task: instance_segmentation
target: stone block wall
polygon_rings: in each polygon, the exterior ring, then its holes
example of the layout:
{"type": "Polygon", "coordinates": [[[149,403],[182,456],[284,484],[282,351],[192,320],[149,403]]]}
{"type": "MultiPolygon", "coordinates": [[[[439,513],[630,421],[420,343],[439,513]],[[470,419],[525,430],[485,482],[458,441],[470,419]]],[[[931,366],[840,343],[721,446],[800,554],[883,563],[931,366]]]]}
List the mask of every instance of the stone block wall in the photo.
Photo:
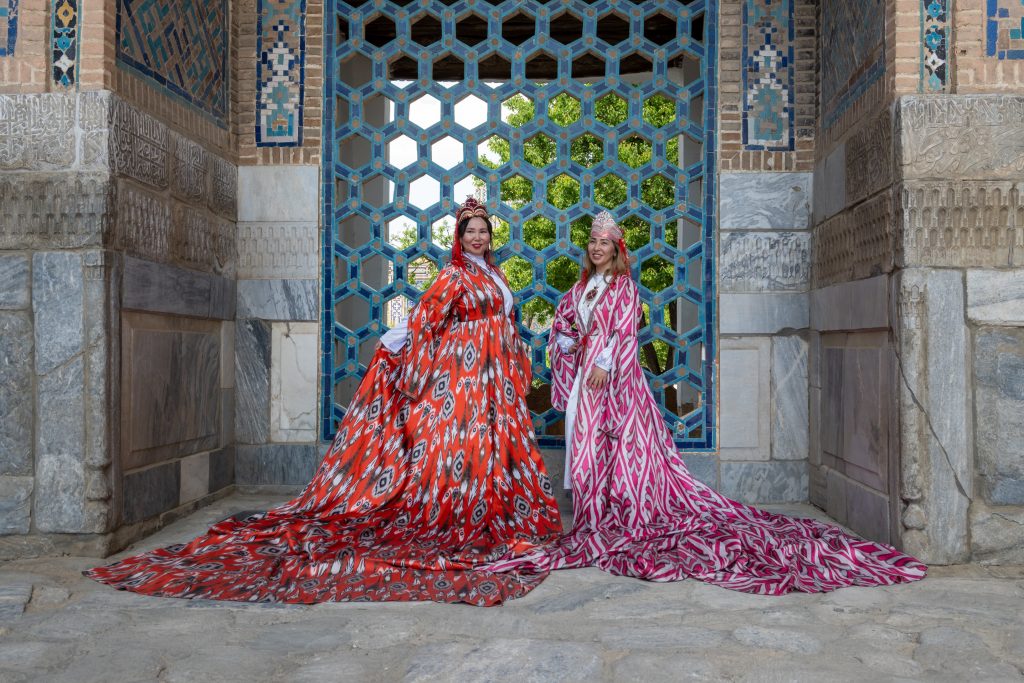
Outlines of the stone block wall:
{"type": "Polygon", "coordinates": [[[903,96],[897,106],[901,180],[897,208],[896,258],[900,268],[896,332],[902,365],[901,419],[903,524],[906,547],[943,563],[973,558],[997,562],[1019,561],[1022,539],[1017,522],[1024,517],[1024,488],[1019,453],[1024,419],[1019,397],[1024,395],[1024,378],[1019,370],[1024,347],[1020,343],[1022,292],[1024,280],[1024,186],[1020,181],[1024,163],[1024,148],[1015,143],[1024,137],[1024,97],[1003,95],[903,96]]]}
{"type": "Polygon", "coordinates": [[[812,176],[808,173],[722,173],[718,264],[720,356],[719,367],[720,490],[726,495],[746,502],[773,503],[804,501],[808,495],[808,345],[812,176]]]}
{"type": "Polygon", "coordinates": [[[175,132],[108,91],[0,96],[0,111],[18,124],[3,129],[0,145],[9,152],[0,159],[0,276],[3,282],[0,412],[6,416],[0,426],[0,553],[5,556],[67,550],[104,554],[233,485],[233,392],[232,337],[235,301],[235,227],[237,183],[235,165],[175,132]]]}
{"type": "Polygon", "coordinates": [[[239,172],[239,274],[237,294],[236,376],[240,394],[235,417],[237,448],[237,481],[239,485],[299,485],[308,482],[319,463],[318,428],[320,342],[319,215],[319,167],[292,165],[288,166],[243,166],[239,172]]]}

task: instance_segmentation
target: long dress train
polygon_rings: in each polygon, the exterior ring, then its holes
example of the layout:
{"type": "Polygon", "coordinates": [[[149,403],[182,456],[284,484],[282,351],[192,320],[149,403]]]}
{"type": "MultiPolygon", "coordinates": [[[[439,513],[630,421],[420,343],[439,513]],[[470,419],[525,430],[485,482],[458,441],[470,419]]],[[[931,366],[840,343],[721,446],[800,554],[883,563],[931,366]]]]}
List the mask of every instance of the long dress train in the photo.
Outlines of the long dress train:
{"type": "Polygon", "coordinates": [[[521,553],[514,551],[489,567],[498,571],[538,572],[594,565],[612,573],[655,581],[672,581],[691,577],[739,591],[776,595],[792,591],[821,592],[852,585],[872,587],[922,579],[928,570],[923,564],[889,546],[852,537],[836,527],[809,519],[795,519],[732,501],[692,477],[681,461],[639,364],[637,330],[641,310],[636,284],[627,276],[618,277],[601,296],[588,323],[578,326],[578,307],[585,285],[577,282],[557,306],[549,348],[554,379],[552,402],[557,409],[564,410],[577,374],[588,377],[597,357],[610,343],[615,348],[609,384],[601,391],[581,386],[572,438],[571,475],[574,511],[573,529],[552,546],[521,553]],[[556,342],[559,334],[581,341],[581,351],[568,353],[556,342]]]}
{"type": "Polygon", "coordinates": [[[382,347],[375,354],[329,450],[312,481],[297,498],[263,514],[221,521],[191,543],[159,549],[85,572],[88,576],[118,588],[151,595],[250,601],[304,603],[338,601],[428,600],[493,605],[528,593],[544,579],[544,572],[494,572],[474,568],[509,552],[522,553],[554,539],[562,528],[551,486],[533,436],[531,419],[524,398],[530,382],[530,362],[494,278],[469,258],[463,264],[446,266],[410,316],[408,345],[400,356],[382,347]]]}

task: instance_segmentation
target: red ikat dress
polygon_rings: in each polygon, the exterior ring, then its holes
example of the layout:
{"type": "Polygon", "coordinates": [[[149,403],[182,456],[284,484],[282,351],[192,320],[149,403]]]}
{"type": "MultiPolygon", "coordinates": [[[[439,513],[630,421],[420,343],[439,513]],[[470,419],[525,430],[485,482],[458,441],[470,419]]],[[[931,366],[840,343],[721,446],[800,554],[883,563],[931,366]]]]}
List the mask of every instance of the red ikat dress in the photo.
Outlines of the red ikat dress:
{"type": "Polygon", "coordinates": [[[509,554],[520,555],[555,539],[562,528],[549,479],[536,445],[524,396],[530,383],[530,362],[495,280],[468,257],[463,264],[446,266],[410,316],[408,344],[400,355],[379,347],[314,479],[296,499],[262,514],[220,522],[190,543],[159,549],[85,572],[87,576],[115,587],[149,595],[263,602],[312,603],[335,601],[427,600],[492,605],[526,594],[542,581],[547,572],[490,572],[476,567],[509,554]]]}

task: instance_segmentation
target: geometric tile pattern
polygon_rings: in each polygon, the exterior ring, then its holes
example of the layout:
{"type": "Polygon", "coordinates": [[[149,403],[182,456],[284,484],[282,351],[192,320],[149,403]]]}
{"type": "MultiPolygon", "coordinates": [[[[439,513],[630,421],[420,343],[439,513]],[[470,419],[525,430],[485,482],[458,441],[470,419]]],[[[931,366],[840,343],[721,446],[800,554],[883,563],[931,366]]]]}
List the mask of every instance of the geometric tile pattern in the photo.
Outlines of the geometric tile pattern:
{"type": "Polygon", "coordinates": [[[923,92],[942,92],[946,88],[948,73],[948,0],[922,0],[921,15],[922,19],[921,26],[922,34],[921,79],[923,92]]]}
{"type": "Polygon", "coordinates": [[[854,2],[837,0],[822,3],[819,43],[821,50],[820,60],[821,102],[823,127],[827,129],[882,76],[885,70],[885,30],[886,2],[882,0],[858,0],[854,2]]]}
{"type": "Polygon", "coordinates": [[[743,142],[747,150],[790,151],[795,147],[794,126],[794,0],[744,0],[742,34],[743,142]]]}
{"type": "Polygon", "coordinates": [[[987,14],[986,35],[986,51],[988,56],[994,56],[1001,60],[1006,59],[1024,59],[1024,0],[987,0],[986,5],[987,14]]]}
{"type": "MultiPolygon", "coordinates": [[[[716,448],[714,374],[716,353],[713,226],[716,208],[717,1],[547,0],[420,0],[327,0],[325,7],[325,73],[323,155],[321,438],[331,439],[380,337],[390,323],[388,312],[398,300],[403,311],[423,293],[422,273],[446,259],[451,237],[438,234],[469,190],[483,200],[495,221],[495,258],[507,273],[520,273],[513,285],[521,312],[552,307],[562,293],[555,267],[576,268],[593,217],[606,208],[632,228],[626,231],[646,316],[638,334],[647,375],[678,448],[689,452],[716,448]],[[407,239],[393,240],[396,224],[407,239]]],[[[520,333],[532,351],[534,388],[529,401],[538,439],[549,446],[562,443],[562,414],[550,407],[550,374],[545,349],[550,323],[520,321],[520,333]]]]}
{"type": "Polygon", "coordinates": [[[78,0],[54,0],[52,8],[52,66],[54,83],[61,86],[70,86],[75,83],[78,51],[78,38],[79,4],[78,0]]]}
{"type": "Polygon", "coordinates": [[[300,146],[302,137],[302,110],[304,83],[305,41],[305,0],[259,0],[257,8],[257,94],[256,143],[258,147],[283,146],[300,146]]]}
{"type": "Polygon", "coordinates": [[[222,126],[226,125],[229,97],[228,49],[229,45],[229,12],[227,0],[118,0],[116,30],[117,59],[120,66],[133,71],[151,81],[166,91],[212,116],[222,126]]]}
{"type": "Polygon", "coordinates": [[[8,56],[14,53],[17,31],[18,0],[0,0],[0,56],[8,56]]]}

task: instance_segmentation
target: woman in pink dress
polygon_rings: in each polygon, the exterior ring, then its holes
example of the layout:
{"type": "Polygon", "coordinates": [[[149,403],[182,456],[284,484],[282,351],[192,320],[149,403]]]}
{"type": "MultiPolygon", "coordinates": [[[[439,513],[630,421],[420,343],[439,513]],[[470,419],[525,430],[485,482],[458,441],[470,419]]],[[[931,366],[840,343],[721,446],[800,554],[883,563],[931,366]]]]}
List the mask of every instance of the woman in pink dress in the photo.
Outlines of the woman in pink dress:
{"type": "Polygon", "coordinates": [[[764,511],[728,499],[692,477],[681,460],[639,363],[637,334],[641,311],[637,287],[629,274],[629,260],[621,229],[607,211],[594,220],[581,278],[560,300],[550,335],[549,349],[553,374],[552,405],[566,412],[567,482],[573,491],[574,513],[572,529],[555,544],[491,564],[490,569],[544,572],[556,569],[595,566],[615,574],[657,581],[672,581],[691,577],[739,591],[778,595],[789,591],[822,592],[846,586],[886,585],[922,579],[928,570],[923,564],[889,546],[852,537],[836,527],[809,519],[796,519],[764,511]]]}

